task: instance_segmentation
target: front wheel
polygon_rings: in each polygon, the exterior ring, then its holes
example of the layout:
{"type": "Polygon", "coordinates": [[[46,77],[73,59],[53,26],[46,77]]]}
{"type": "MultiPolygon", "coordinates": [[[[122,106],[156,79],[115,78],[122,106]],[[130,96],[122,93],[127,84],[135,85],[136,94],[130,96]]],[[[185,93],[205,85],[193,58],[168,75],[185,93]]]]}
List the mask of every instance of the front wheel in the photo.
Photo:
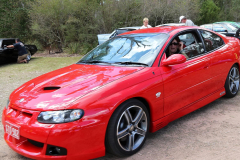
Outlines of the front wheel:
{"type": "Polygon", "coordinates": [[[133,154],[140,150],[144,143],[149,129],[149,114],[147,109],[144,104],[140,101],[136,99],[132,99],[125,102],[119,106],[113,114],[109,122],[108,129],[107,127],[106,141],[106,145],[107,151],[111,152],[117,156],[123,157],[124,156],[128,156],[133,154]]]}
{"type": "Polygon", "coordinates": [[[237,65],[236,64],[232,66],[228,74],[225,84],[226,95],[224,96],[231,98],[237,95],[239,88],[239,69],[237,65]]]}

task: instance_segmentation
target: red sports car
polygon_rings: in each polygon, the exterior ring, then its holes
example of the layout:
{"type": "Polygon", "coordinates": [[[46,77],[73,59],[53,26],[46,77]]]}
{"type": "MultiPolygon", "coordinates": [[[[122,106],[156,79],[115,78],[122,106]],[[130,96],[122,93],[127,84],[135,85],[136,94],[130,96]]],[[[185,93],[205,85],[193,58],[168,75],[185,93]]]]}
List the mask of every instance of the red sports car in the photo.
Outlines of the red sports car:
{"type": "Polygon", "coordinates": [[[174,27],[158,27],[147,29],[143,29],[125,33],[109,40],[91,51],[77,63],[40,76],[22,85],[11,94],[8,103],[3,111],[2,120],[5,129],[4,138],[7,144],[15,151],[27,157],[35,159],[91,159],[104,156],[106,151],[110,152],[118,156],[129,156],[140,150],[146,139],[148,132],[153,132],[165,126],[170,122],[199,108],[223,96],[233,97],[238,93],[239,85],[240,41],[233,37],[226,37],[220,34],[198,27],[174,27]],[[170,45],[178,47],[184,42],[182,50],[173,55],[168,54],[170,45]],[[181,39],[178,43],[174,39],[181,39]]]}

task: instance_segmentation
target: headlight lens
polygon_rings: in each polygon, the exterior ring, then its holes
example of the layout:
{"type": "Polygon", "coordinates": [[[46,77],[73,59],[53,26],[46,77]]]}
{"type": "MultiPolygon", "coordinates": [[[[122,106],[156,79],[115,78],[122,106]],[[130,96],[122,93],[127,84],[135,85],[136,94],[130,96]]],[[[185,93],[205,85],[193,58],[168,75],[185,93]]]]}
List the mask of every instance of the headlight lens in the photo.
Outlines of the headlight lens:
{"type": "Polygon", "coordinates": [[[38,122],[43,123],[65,123],[75,121],[83,117],[84,113],[84,111],[80,109],[77,109],[73,110],[69,110],[55,111],[51,111],[41,112],[38,117],[38,119],[37,117],[38,122]]]}
{"type": "Polygon", "coordinates": [[[10,102],[9,98],[7,101],[6,110],[8,107],[10,102]]]}

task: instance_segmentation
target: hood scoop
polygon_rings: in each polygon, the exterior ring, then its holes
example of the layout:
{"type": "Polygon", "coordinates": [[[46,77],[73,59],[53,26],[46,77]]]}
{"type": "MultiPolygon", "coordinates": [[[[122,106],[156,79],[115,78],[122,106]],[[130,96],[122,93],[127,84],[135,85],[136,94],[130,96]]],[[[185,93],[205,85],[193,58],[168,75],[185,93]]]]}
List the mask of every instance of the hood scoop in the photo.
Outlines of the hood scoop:
{"type": "Polygon", "coordinates": [[[42,88],[41,92],[42,91],[43,92],[52,92],[57,90],[61,88],[62,87],[56,86],[49,86],[42,88]]]}

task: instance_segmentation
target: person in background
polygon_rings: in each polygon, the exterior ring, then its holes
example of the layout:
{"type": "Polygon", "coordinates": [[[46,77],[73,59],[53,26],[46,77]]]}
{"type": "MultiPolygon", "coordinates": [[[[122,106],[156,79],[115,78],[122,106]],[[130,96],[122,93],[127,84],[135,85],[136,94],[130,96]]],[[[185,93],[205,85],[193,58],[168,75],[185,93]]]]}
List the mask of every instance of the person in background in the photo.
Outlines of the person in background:
{"type": "Polygon", "coordinates": [[[140,29],[148,28],[152,28],[152,26],[148,25],[149,18],[148,20],[148,18],[144,18],[143,21],[143,25],[140,29]]]}
{"type": "Polygon", "coordinates": [[[27,57],[28,55],[28,53],[23,43],[22,42],[21,43],[19,39],[15,39],[15,44],[6,46],[8,48],[16,48],[18,52],[18,56],[17,63],[28,63],[27,57]]]}
{"type": "Polygon", "coordinates": [[[189,19],[188,19],[184,16],[180,16],[179,19],[179,23],[185,23],[186,26],[195,26],[195,24],[189,19]]]}

